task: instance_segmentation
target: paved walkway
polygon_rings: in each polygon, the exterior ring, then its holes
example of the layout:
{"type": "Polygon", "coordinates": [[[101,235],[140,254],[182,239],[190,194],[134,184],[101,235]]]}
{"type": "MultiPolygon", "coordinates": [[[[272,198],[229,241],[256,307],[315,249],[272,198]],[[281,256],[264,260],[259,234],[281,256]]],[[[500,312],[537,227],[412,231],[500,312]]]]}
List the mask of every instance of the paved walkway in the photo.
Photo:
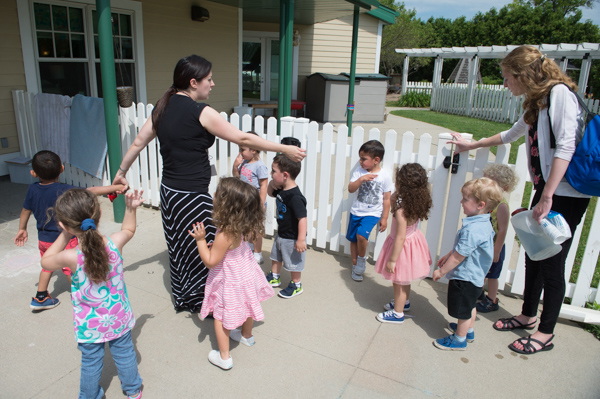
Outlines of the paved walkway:
{"type": "MultiPolygon", "coordinates": [[[[307,252],[307,269],[303,276],[304,294],[290,300],[274,297],[264,303],[265,321],[255,323],[256,345],[251,348],[232,343],[233,370],[226,372],[211,365],[206,358],[209,351],[217,346],[212,320],[201,321],[196,314],[174,312],[170,294],[168,261],[159,212],[148,208],[138,210],[138,229],[135,237],[124,249],[126,283],[137,322],[132,334],[138,355],[140,373],[144,381],[144,398],[207,397],[240,398],[364,398],[483,397],[494,398],[549,397],[599,398],[600,390],[597,380],[600,369],[600,342],[575,323],[561,320],[556,327],[555,350],[531,356],[518,355],[507,348],[508,344],[526,332],[497,332],[491,327],[494,320],[520,312],[519,298],[501,295],[501,310],[490,315],[480,315],[476,325],[476,341],[464,352],[445,352],[434,348],[432,341],[447,334],[444,328],[451,319],[445,310],[446,286],[427,279],[413,285],[410,316],[403,325],[380,324],[374,317],[393,296],[391,284],[374,273],[371,263],[361,284],[350,279],[350,258],[314,248],[307,252]]],[[[61,306],[35,314],[28,309],[35,290],[40,269],[35,224],[30,220],[28,231],[31,240],[21,249],[11,243],[18,229],[19,215],[27,187],[0,177],[0,289],[4,296],[0,309],[0,398],[64,398],[76,396],[79,382],[80,355],[73,337],[71,304],[66,279],[61,275],[54,276],[49,287],[51,295],[61,300],[61,306]]],[[[108,398],[123,398],[112,358],[107,355],[101,383],[108,398]]],[[[103,218],[99,228],[105,235],[116,231],[121,227],[113,222],[110,201],[102,198],[103,218]]],[[[264,245],[266,259],[272,242],[267,238],[264,245]]],[[[290,276],[284,272],[282,279],[286,285],[290,276]]],[[[410,125],[407,119],[401,127],[410,125]]]]}

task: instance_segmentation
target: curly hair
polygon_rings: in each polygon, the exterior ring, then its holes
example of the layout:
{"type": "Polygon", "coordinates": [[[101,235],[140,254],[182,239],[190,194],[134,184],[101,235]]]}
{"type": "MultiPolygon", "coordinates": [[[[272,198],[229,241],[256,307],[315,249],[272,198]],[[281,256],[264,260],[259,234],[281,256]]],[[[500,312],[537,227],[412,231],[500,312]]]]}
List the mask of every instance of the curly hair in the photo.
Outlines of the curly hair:
{"type": "Polygon", "coordinates": [[[533,124],[538,117],[539,111],[547,107],[546,100],[552,88],[559,83],[565,83],[575,91],[577,91],[577,86],[570,77],[566,75],[552,59],[548,59],[540,50],[532,46],[521,46],[511,51],[501,62],[500,66],[515,77],[521,84],[525,90],[525,101],[523,102],[524,116],[524,121],[528,124],[533,124]]]}
{"type": "Polygon", "coordinates": [[[478,202],[485,202],[485,211],[489,212],[496,208],[503,199],[502,191],[498,184],[493,180],[487,177],[483,177],[478,179],[474,179],[466,182],[462,187],[461,191],[468,190],[470,191],[470,195],[478,202]]]}
{"type": "Polygon", "coordinates": [[[107,280],[108,274],[110,270],[109,265],[109,260],[102,235],[94,228],[83,231],[81,227],[82,223],[85,219],[92,219],[97,226],[99,223],[101,212],[99,203],[96,195],[85,189],[74,188],[63,193],[56,201],[53,211],[57,220],[76,234],[84,257],[84,263],[83,270],[93,283],[97,284],[107,280]]]}
{"type": "Polygon", "coordinates": [[[229,177],[220,179],[214,198],[213,219],[214,226],[233,240],[243,236],[245,240],[251,242],[264,233],[264,228],[265,212],[261,203],[258,190],[252,186],[234,177],[229,177]]]}
{"type": "Polygon", "coordinates": [[[408,220],[427,220],[432,203],[431,194],[428,185],[428,180],[426,171],[419,163],[408,163],[397,169],[395,175],[395,191],[391,198],[391,211],[393,215],[399,208],[403,208],[404,217],[408,220]]]}
{"type": "Polygon", "coordinates": [[[495,181],[500,187],[504,191],[508,192],[508,193],[512,192],[519,181],[519,178],[512,168],[507,165],[501,164],[489,164],[484,168],[483,172],[483,176],[491,179],[495,181]]]}

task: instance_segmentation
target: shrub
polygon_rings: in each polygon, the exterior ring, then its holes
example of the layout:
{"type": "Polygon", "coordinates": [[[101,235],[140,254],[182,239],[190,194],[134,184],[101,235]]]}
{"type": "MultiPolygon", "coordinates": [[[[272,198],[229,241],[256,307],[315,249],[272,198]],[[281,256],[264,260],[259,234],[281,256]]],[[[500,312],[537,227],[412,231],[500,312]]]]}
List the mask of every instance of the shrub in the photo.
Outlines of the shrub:
{"type": "Polygon", "coordinates": [[[420,92],[409,92],[404,95],[402,95],[396,103],[395,106],[404,107],[416,107],[414,108],[429,107],[431,100],[431,95],[426,93],[420,92]]]}

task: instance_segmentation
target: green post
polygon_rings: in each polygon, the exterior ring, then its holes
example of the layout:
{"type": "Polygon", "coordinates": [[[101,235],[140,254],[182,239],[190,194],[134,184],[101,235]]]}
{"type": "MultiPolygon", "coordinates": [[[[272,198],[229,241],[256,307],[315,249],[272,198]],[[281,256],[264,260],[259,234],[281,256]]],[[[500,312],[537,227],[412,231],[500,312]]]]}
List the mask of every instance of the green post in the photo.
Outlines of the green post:
{"type": "Polygon", "coordinates": [[[351,137],[352,127],[352,121],[354,109],[354,95],[355,75],[357,52],[358,31],[359,21],[359,6],[355,4],[354,9],[353,29],[352,38],[351,61],[350,74],[349,89],[347,111],[347,118],[348,136],[351,137]]]}
{"type": "MultiPolygon", "coordinates": [[[[120,136],[118,120],[118,108],[116,90],[115,65],[113,43],[111,13],[110,0],[96,0],[96,4],[98,19],[99,46],[105,119],[108,148],[108,153],[110,169],[109,172],[112,180],[117,172],[122,158],[121,153],[120,136]]],[[[125,202],[123,196],[118,196],[113,203],[114,222],[122,223],[125,211],[125,202]]]]}

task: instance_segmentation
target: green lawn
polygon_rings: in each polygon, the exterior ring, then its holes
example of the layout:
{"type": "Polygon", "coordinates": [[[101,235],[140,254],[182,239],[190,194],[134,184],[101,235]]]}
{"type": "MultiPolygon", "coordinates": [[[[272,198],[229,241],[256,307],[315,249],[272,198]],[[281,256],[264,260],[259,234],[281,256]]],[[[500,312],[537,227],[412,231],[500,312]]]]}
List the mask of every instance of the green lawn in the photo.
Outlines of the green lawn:
{"type": "MultiPolygon", "coordinates": [[[[441,113],[424,110],[399,110],[390,112],[395,115],[420,121],[444,127],[457,132],[472,133],[474,141],[482,138],[491,136],[499,132],[509,129],[512,125],[504,123],[500,123],[488,121],[462,116],[441,113]]],[[[597,198],[595,197],[591,200],[588,210],[582,229],[582,233],[575,261],[569,282],[576,283],[585,247],[590,231],[591,220],[596,206],[597,198]]],[[[524,142],[524,138],[521,138],[511,146],[511,150],[509,159],[509,163],[514,164],[516,160],[516,157],[519,145],[524,142]]],[[[592,281],[592,286],[597,288],[600,278],[600,260],[599,258],[592,281]]],[[[523,206],[528,206],[532,188],[531,183],[527,183],[525,189],[523,206]]],[[[497,149],[491,147],[491,151],[495,154],[497,149]]]]}
{"type": "MultiPolygon", "coordinates": [[[[399,110],[390,112],[394,115],[408,118],[444,127],[456,132],[467,133],[473,134],[473,139],[478,140],[482,138],[491,136],[502,131],[507,130],[512,126],[511,124],[488,121],[462,116],[422,110],[399,110]]],[[[511,146],[511,150],[509,159],[509,163],[513,164],[515,163],[519,145],[525,142],[523,137],[511,146]]],[[[495,147],[490,149],[495,155],[496,149],[495,147]]]]}

